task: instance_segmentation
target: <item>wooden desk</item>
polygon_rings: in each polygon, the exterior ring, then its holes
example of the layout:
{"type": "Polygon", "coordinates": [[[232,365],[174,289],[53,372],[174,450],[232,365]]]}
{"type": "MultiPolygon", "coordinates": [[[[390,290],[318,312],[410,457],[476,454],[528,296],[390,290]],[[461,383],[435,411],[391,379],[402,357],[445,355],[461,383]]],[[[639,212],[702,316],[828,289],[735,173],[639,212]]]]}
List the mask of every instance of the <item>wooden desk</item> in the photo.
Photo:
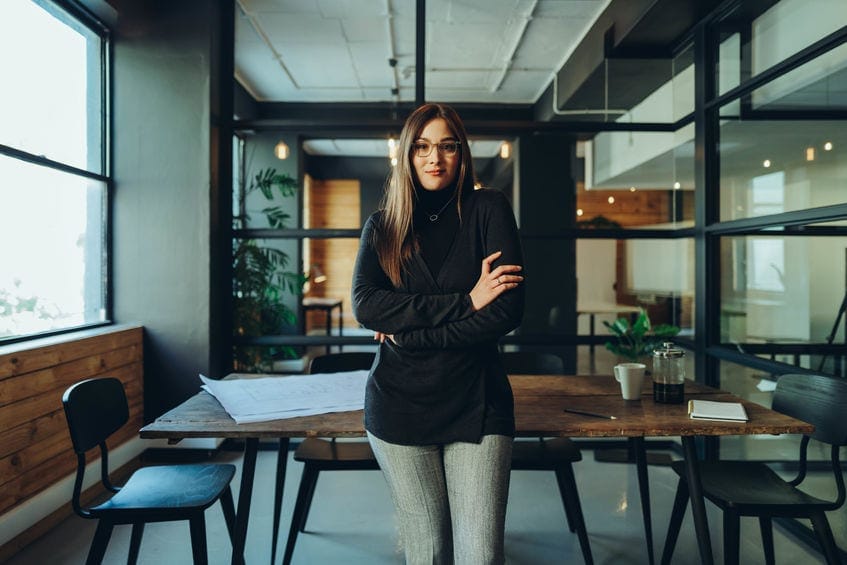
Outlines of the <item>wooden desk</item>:
{"type": "MultiPolygon", "coordinates": [[[[310,310],[321,310],[325,312],[326,318],[326,334],[330,337],[332,327],[331,318],[333,309],[339,308],[338,325],[339,336],[343,336],[343,301],[337,298],[323,297],[303,297],[302,303],[304,314],[310,310]]],[[[326,345],[326,354],[330,353],[331,345],[326,345]]],[[[339,346],[340,351],[343,346],[339,346]]]]}
{"type": "MultiPolygon", "coordinates": [[[[713,400],[742,402],[750,418],[749,422],[714,422],[688,419],[686,405],[655,404],[651,394],[645,394],[640,401],[626,401],[621,398],[618,383],[608,376],[535,376],[513,375],[510,379],[515,397],[516,435],[520,437],[627,437],[640,441],[649,436],[681,436],[696,532],[702,563],[714,563],[700,478],[695,438],[699,436],[806,433],[813,431],[813,426],[724,392],[686,381],[686,399],[706,395],[713,400]],[[587,417],[563,412],[564,407],[617,416],[616,420],[587,417]]],[[[201,392],[140,430],[141,438],[166,438],[172,442],[191,437],[240,438],[246,440],[234,537],[233,564],[238,562],[244,548],[259,438],[281,438],[278,459],[276,502],[281,504],[289,437],[355,437],[364,435],[362,411],[336,413],[256,423],[236,424],[217,401],[206,392],[201,392]]],[[[646,461],[639,462],[646,482],[646,461]]],[[[274,535],[272,543],[274,554],[278,535],[274,535]]],[[[278,519],[275,519],[274,532],[278,532],[278,519]]]]}

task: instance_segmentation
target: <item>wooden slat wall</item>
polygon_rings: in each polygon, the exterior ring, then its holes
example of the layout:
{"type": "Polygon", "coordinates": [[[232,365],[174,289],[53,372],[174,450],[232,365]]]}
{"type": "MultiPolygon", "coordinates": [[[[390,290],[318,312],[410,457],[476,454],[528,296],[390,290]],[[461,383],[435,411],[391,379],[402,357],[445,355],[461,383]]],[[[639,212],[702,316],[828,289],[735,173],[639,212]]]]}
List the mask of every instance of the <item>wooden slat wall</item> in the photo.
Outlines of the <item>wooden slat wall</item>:
{"type": "MultiPolygon", "coordinates": [[[[75,473],[76,464],[60,399],[66,388],[75,382],[97,376],[115,376],[124,383],[130,406],[130,421],[110,439],[110,448],[135,437],[143,423],[143,329],[137,326],[118,326],[110,329],[87,332],[87,336],[71,341],[54,338],[41,346],[21,344],[0,348],[0,514],[3,514],[62,479],[75,473]]],[[[96,449],[89,456],[89,462],[99,456],[96,449]]]]}
{"type": "MultiPolygon", "coordinates": [[[[323,297],[335,297],[343,299],[344,327],[356,327],[350,308],[351,283],[355,258],[358,250],[358,240],[353,238],[345,239],[308,239],[308,255],[310,265],[319,265],[328,279],[324,284],[311,285],[308,296],[323,297]]],[[[360,184],[358,180],[323,180],[311,179],[308,190],[306,219],[308,228],[357,229],[361,227],[360,212],[360,184]]],[[[325,327],[325,316],[323,312],[309,312],[306,325],[307,331],[325,327]]],[[[337,327],[337,320],[333,320],[333,327],[337,327]]]]}
{"type": "Polygon", "coordinates": [[[618,190],[585,190],[583,183],[577,183],[577,208],[583,209],[583,215],[578,220],[584,221],[599,216],[617,222],[623,227],[638,226],[648,226],[656,224],[670,222],[670,191],[660,190],[641,190],[634,192],[618,190]],[[611,196],[616,200],[611,205],[607,199],[611,196]]]}

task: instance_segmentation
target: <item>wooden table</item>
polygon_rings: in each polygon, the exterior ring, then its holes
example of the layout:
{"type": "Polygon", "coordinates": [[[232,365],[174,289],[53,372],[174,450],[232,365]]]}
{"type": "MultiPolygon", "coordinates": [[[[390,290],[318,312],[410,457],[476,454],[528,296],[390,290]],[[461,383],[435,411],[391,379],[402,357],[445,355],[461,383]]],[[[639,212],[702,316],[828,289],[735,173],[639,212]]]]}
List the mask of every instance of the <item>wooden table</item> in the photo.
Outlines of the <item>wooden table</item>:
{"type": "MultiPolygon", "coordinates": [[[[621,398],[619,385],[610,376],[536,376],[514,375],[510,377],[515,398],[516,436],[523,437],[610,437],[634,438],[638,443],[651,436],[681,436],[694,521],[702,563],[714,563],[700,478],[695,438],[701,436],[806,433],[813,431],[813,426],[722,391],[686,381],[686,399],[708,395],[709,400],[742,402],[750,418],[749,422],[718,422],[688,419],[686,405],[654,404],[650,383],[646,382],[642,400],[626,401],[621,398]],[[616,420],[587,417],[564,412],[563,407],[616,416],[616,420]]],[[[289,437],[359,437],[364,435],[362,411],[336,413],[256,423],[236,424],[217,401],[206,392],[201,392],[141,429],[141,438],[166,438],[173,442],[192,437],[239,438],[246,440],[233,547],[233,563],[240,563],[245,541],[259,439],[265,438],[281,439],[278,457],[274,532],[278,531],[278,506],[282,499],[289,437]]],[[[646,530],[649,523],[649,497],[642,501],[646,530]]],[[[639,482],[646,481],[646,463],[642,457],[639,466],[639,482]]],[[[275,553],[277,535],[273,536],[272,559],[275,553]]]]}

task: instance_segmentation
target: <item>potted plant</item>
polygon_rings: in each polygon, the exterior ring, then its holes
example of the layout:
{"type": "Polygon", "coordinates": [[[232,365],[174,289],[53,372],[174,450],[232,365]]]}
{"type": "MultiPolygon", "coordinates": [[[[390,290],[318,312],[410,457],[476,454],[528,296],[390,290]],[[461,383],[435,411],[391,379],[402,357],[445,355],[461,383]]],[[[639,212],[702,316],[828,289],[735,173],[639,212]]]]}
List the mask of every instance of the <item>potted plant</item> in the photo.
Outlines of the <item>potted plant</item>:
{"type": "MultiPolygon", "coordinates": [[[[279,334],[284,326],[296,323],[296,313],[284,303],[283,297],[285,293],[300,294],[305,278],[302,274],[288,270],[290,256],[279,248],[261,245],[254,239],[233,238],[233,322],[235,335],[241,337],[256,337],[279,334]]],[[[251,180],[249,185],[241,184],[238,196],[238,214],[233,217],[233,229],[245,229],[250,218],[246,211],[246,199],[249,194],[258,191],[271,204],[261,210],[271,228],[285,228],[290,216],[278,202],[296,195],[297,182],[288,175],[279,173],[273,168],[261,169],[251,180]]],[[[233,352],[235,370],[245,372],[266,371],[271,368],[274,360],[280,358],[297,358],[296,352],[289,346],[236,346],[233,352]]]]}
{"type": "Polygon", "coordinates": [[[612,323],[606,321],[602,322],[618,340],[614,342],[606,342],[605,348],[630,362],[645,362],[647,357],[665,341],[677,335],[681,331],[679,327],[668,324],[663,324],[652,326],[647,312],[642,308],[634,322],[624,317],[619,318],[612,323]]]}

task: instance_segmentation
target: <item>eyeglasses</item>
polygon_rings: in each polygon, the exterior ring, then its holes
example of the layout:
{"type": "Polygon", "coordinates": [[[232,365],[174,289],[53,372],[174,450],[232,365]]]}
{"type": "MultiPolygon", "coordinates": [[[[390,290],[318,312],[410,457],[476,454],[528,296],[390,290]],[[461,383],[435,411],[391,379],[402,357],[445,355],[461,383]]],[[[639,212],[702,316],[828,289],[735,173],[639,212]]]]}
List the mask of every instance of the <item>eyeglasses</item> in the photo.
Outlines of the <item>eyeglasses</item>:
{"type": "Polygon", "coordinates": [[[456,155],[461,145],[458,141],[453,141],[443,142],[435,144],[425,141],[418,141],[413,144],[413,150],[416,157],[428,157],[432,152],[436,146],[438,150],[442,155],[449,157],[456,155]]]}

